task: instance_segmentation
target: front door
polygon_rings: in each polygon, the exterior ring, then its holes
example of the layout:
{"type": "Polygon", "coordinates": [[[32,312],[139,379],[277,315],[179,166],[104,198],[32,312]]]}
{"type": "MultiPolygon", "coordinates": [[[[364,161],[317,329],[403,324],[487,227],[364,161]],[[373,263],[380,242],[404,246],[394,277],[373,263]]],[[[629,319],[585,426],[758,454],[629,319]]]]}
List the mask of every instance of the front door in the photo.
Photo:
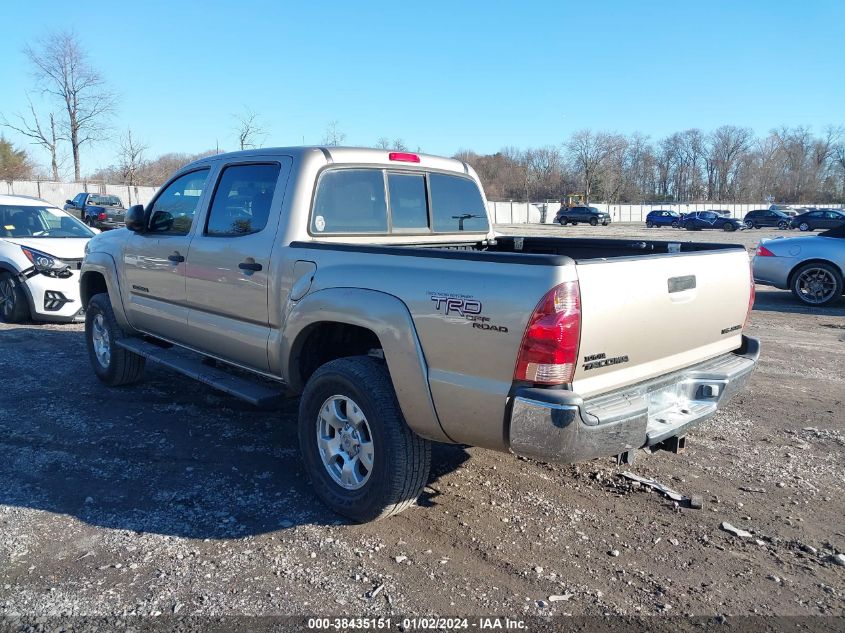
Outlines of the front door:
{"type": "Polygon", "coordinates": [[[198,228],[191,244],[187,265],[187,298],[190,309],[188,317],[190,345],[226,360],[263,371],[269,371],[267,348],[269,335],[268,280],[270,273],[270,259],[279,222],[283,198],[292,160],[285,156],[264,162],[254,156],[251,163],[228,164],[221,171],[204,225],[198,228]]]}
{"type": "Polygon", "coordinates": [[[134,233],[126,243],[123,256],[124,277],[126,281],[122,288],[128,321],[136,328],[178,342],[186,342],[188,309],[186,303],[185,263],[192,237],[192,225],[205,191],[209,170],[204,168],[178,177],[164,187],[151,204],[148,215],[149,221],[146,233],[134,233]]]}

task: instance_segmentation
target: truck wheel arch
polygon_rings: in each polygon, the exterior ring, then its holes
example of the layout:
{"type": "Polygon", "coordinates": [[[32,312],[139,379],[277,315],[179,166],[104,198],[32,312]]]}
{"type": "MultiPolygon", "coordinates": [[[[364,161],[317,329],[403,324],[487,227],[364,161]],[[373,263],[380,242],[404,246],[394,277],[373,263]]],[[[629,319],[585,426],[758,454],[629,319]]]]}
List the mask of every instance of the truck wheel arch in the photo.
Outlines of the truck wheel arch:
{"type": "Polygon", "coordinates": [[[403,416],[411,429],[423,438],[444,442],[451,442],[439,423],[429,387],[427,366],[411,315],[406,305],[395,296],[376,291],[352,288],[331,288],[310,293],[294,304],[286,318],[281,338],[282,377],[292,392],[300,394],[315,363],[321,360],[325,362],[344,356],[366,354],[376,342],[383,353],[403,416]],[[321,336],[338,337],[342,343],[339,348],[319,350],[309,357],[309,347],[321,336]]]}
{"type": "Polygon", "coordinates": [[[124,308],[114,259],[107,253],[98,252],[86,254],[80,278],[80,297],[83,307],[87,307],[89,300],[96,294],[104,292],[108,293],[116,319],[121,327],[128,335],[136,332],[127,319],[124,308]]]}

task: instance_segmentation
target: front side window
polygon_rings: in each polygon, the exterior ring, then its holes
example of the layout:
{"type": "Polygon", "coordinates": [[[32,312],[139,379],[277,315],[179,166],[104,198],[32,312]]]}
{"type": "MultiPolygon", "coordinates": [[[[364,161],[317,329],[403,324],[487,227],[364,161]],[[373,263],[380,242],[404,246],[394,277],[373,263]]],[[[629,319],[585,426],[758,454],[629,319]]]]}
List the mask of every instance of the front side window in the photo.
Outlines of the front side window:
{"type": "Polygon", "coordinates": [[[241,236],[259,232],[264,229],[268,222],[270,207],[280,171],[280,164],[265,164],[235,165],[224,168],[212,201],[205,234],[212,236],[241,236]]]}
{"type": "Polygon", "coordinates": [[[485,232],[489,230],[489,225],[485,206],[478,187],[472,179],[435,173],[430,173],[429,178],[433,227],[434,232],[485,232]]]}
{"type": "Polygon", "coordinates": [[[185,235],[189,232],[206,183],[209,171],[207,168],[182,175],[169,184],[156,199],[150,211],[150,217],[149,232],[166,235],[185,235]]]}
{"type": "Polygon", "coordinates": [[[327,171],[320,177],[312,215],[311,231],[315,233],[386,233],[388,228],[386,202],[384,184],[384,175],[381,170],[365,169],[344,169],[327,171]]]}

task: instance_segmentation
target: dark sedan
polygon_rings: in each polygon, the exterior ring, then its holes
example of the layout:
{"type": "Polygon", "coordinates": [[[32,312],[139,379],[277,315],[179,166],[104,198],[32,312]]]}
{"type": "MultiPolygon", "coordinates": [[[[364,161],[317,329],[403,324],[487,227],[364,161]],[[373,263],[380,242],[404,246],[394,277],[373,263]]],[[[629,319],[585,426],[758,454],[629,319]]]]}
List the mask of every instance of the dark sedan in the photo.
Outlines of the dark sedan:
{"type": "Polygon", "coordinates": [[[745,228],[745,226],[740,220],[724,216],[714,211],[701,211],[685,214],[681,220],[681,227],[687,230],[698,230],[715,229],[727,231],[733,231],[745,228]]]}
{"type": "Polygon", "coordinates": [[[561,207],[558,211],[555,217],[555,221],[563,226],[567,224],[577,225],[579,223],[587,223],[593,226],[597,226],[600,222],[603,226],[607,226],[611,221],[611,217],[609,213],[598,210],[594,207],[582,206],[574,207],[561,207]]]}
{"type": "Polygon", "coordinates": [[[839,227],[845,224],[845,213],[839,210],[833,209],[816,209],[801,214],[791,219],[790,228],[797,228],[803,232],[812,231],[818,229],[830,229],[839,227]]]}
{"type": "Polygon", "coordinates": [[[783,230],[789,228],[791,218],[779,210],[769,209],[759,209],[750,211],[746,214],[743,220],[747,228],[776,227],[783,230]]]}

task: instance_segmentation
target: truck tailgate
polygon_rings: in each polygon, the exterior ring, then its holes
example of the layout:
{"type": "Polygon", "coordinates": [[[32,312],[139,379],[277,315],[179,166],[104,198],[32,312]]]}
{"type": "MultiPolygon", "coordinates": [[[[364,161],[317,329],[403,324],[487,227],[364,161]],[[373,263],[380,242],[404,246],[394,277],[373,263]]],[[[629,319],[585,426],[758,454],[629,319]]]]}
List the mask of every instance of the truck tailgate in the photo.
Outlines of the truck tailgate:
{"type": "Polygon", "coordinates": [[[746,318],[751,290],[748,254],[742,248],[714,252],[687,253],[576,262],[581,295],[582,314],[579,359],[572,388],[582,396],[588,397],[646,380],[734,350],[741,346],[742,327],[746,318]]]}

